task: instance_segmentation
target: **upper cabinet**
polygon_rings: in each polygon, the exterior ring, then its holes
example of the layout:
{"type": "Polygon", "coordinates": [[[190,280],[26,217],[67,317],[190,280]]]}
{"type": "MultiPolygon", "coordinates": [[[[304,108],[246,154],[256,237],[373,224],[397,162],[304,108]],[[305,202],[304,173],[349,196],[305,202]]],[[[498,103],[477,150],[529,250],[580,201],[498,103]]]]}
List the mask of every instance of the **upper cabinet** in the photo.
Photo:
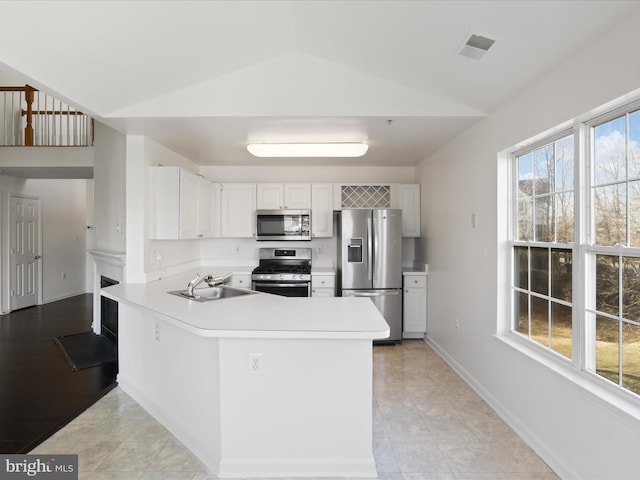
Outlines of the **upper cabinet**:
{"type": "Polygon", "coordinates": [[[222,189],[220,193],[221,200],[220,219],[220,236],[232,238],[250,238],[255,237],[256,184],[252,183],[229,183],[222,185],[222,189]]]}
{"type": "Polygon", "coordinates": [[[280,183],[261,183],[257,185],[257,209],[264,210],[295,209],[311,209],[311,185],[302,183],[278,184],[280,183]]]}
{"type": "Polygon", "coordinates": [[[213,184],[200,176],[178,167],[151,167],[151,206],[150,239],[191,239],[212,237],[214,232],[214,217],[213,184]]]}
{"type": "Polygon", "coordinates": [[[403,237],[419,237],[421,233],[420,230],[420,184],[402,184],[398,186],[399,190],[399,206],[402,210],[402,221],[403,237]]]}
{"type": "Polygon", "coordinates": [[[311,222],[312,238],[333,237],[333,184],[317,184],[313,183],[311,187],[312,192],[311,199],[311,222]]]}

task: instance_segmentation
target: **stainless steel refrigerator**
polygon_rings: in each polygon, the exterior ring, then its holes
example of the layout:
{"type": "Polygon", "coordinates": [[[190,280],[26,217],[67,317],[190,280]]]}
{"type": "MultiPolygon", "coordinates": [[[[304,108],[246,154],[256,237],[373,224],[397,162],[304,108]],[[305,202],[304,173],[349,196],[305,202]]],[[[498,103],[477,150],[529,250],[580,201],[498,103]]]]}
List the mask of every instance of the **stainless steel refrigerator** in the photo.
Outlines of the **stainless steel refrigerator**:
{"type": "Polygon", "coordinates": [[[402,334],[402,212],[398,209],[355,209],[341,211],[338,215],[337,223],[338,231],[338,274],[339,288],[342,296],[367,297],[371,299],[390,326],[390,335],[384,342],[400,342],[402,334]]]}

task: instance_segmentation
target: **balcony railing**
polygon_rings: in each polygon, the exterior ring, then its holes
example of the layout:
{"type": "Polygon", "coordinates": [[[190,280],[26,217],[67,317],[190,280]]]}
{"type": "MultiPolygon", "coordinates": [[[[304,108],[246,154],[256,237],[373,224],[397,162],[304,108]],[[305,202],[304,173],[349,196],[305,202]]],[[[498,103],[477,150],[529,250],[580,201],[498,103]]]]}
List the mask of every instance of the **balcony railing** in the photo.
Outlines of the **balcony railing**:
{"type": "Polygon", "coordinates": [[[41,92],[30,85],[14,87],[0,87],[0,109],[2,113],[0,120],[0,146],[93,146],[93,119],[83,113],[45,93],[41,92]]]}

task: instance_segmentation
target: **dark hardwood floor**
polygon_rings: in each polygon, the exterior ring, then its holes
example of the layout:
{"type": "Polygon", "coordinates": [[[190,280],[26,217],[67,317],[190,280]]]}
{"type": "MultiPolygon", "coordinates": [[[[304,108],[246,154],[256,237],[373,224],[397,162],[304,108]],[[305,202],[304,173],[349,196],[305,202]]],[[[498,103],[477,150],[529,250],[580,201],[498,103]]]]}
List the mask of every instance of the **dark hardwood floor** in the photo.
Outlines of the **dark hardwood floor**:
{"type": "Polygon", "coordinates": [[[90,331],[92,319],[92,294],[87,294],[16,311],[0,316],[0,453],[27,453],[41,443],[104,395],[116,385],[117,364],[89,368],[73,372],[53,341],[54,337],[90,331]]]}

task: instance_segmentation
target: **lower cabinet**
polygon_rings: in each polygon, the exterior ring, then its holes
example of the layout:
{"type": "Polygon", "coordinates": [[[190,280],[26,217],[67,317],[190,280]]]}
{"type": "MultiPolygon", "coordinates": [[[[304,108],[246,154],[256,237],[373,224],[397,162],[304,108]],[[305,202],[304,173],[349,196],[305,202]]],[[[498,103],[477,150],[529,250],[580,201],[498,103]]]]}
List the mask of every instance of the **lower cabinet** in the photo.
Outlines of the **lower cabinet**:
{"type": "Polygon", "coordinates": [[[427,321],[427,275],[412,275],[403,275],[403,338],[423,338],[426,333],[427,321]]]}
{"type": "Polygon", "coordinates": [[[335,297],[335,274],[329,274],[325,273],[319,274],[312,274],[311,281],[311,297],[335,297]]]}

